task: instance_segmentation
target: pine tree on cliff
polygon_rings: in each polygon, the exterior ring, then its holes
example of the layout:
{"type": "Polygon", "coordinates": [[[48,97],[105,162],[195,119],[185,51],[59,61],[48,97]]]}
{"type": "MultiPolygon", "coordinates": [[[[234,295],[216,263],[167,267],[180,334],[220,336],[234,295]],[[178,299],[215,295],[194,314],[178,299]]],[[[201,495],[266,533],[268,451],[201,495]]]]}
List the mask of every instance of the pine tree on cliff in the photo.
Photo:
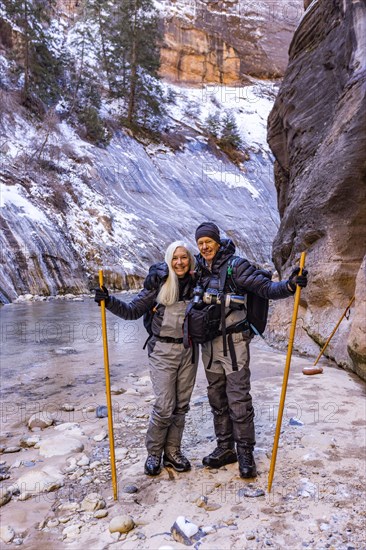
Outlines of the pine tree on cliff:
{"type": "Polygon", "coordinates": [[[58,96],[59,81],[61,73],[61,65],[52,52],[51,37],[48,31],[50,23],[50,18],[56,3],[55,0],[2,0],[6,15],[15,27],[21,30],[22,42],[22,49],[18,60],[24,71],[22,89],[25,102],[34,93],[47,103],[55,101],[58,96]]]}
{"type": "Polygon", "coordinates": [[[221,131],[221,122],[220,115],[219,111],[217,111],[213,114],[209,114],[204,123],[204,129],[211,138],[217,139],[219,138],[221,131]]]}
{"type": "Polygon", "coordinates": [[[230,146],[237,149],[242,145],[242,141],[240,135],[233,113],[228,111],[225,111],[222,121],[222,129],[221,136],[219,142],[220,146],[230,146]]]}
{"type": "MultiPolygon", "coordinates": [[[[80,42],[80,51],[85,51],[85,41],[90,41],[89,51],[93,51],[98,59],[106,79],[107,96],[121,100],[121,118],[129,127],[142,126],[153,127],[154,119],[158,118],[162,111],[162,91],[158,81],[158,71],[160,64],[160,56],[159,43],[161,39],[158,14],[153,5],[153,0],[84,0],[80,13],[82,21],[79,28],[83,30],[83,38],[80,42]]],[[[99,80],[101,75],[96,75],[99,80]]]]}
{"type": "Polygon", "coordinates": [[[158,72],[160,65],[160,56],[159,43],[161,39],[158,14],[151,0],[119,0],[115,3],[113,38],[113,59],[115,75],[120,70],[121,78],[115,80],[114,96],[126,100],[126,121],[129,126],[149,124],[149,118],[150,114],[159,116],[161,112],[161,99],[162,93],[158,81],[158,72]]]}
{"type": "Polygon", "coordinates": [[[113,21],[113,13],[116,0],[84,0],[81,11],[81,18],[78,30],[79,34],[83,34],[83,44],[88,43],[88,49],[94,51],[99,60],[107,81],[109,92],[112,91],[113,72],[112,61],[113,37],[112,39],[113,21]]]}

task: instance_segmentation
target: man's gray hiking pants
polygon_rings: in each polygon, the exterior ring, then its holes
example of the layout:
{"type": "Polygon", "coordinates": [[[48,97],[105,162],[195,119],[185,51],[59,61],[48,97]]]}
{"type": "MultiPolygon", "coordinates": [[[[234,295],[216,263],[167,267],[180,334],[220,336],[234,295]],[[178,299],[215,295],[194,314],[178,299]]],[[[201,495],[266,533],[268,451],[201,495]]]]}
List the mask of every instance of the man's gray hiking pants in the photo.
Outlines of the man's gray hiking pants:
{"type": "Polygon", "coordinates": [[[232,343],[236,358],[236,364],[233,368],[232,356],[228,348],[227,357],[223,353],[223,340],[221,335],[212,341],[202,345],[202,358],[208,383],[208,399],[213,413],[214,427],[218,446],[224,448],[234,448],[234,442],[238,448],[253,448],[255,444],[254,413],[250,391],[250,374],[249,363],[250,359],[249,346],[250,338],[246,337],[244,333],[231,334],[232,343]]]}

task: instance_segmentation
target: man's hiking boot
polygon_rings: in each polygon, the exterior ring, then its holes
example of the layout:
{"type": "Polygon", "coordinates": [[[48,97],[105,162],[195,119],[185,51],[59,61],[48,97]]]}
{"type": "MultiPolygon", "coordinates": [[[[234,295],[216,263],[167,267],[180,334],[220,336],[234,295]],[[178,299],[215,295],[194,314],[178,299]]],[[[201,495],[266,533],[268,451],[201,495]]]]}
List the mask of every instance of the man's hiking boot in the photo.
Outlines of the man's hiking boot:
{"type": "Polygon", "coordinates": [[[160,472],[160,468],[161,456],[149,455],[148,456],[144,466],[144,471],[146,475],[155,476],[159,474],[160,472]]]}
{"type": "Polygon", "coordinates": [[[257,476],[256,466],[254,458],[252,449],[249,448],[245,449],[239,449],[237,454],[239,463],[239,467],[240,477],[245,479],[252,478],[257,476]]]}
{"type": "Polygon", "coordinates": [[[170,451],[164,453],[163,460],[163,465],[166,467],[170,467],[174,468],[178,472],[183,472],[187,471],[191,469],[191,465],[188,459],[183,455],[179,449],[170,451]]]}
{"type": "Polygon", "coordinates": [[[236,452],[232,449],[225,449],[218,446],[212,453],[204,457],[202,461],[203,465],[213,468],[219,468],[225,465],[230,464],[237,462],[237,457],[236,452]]]}

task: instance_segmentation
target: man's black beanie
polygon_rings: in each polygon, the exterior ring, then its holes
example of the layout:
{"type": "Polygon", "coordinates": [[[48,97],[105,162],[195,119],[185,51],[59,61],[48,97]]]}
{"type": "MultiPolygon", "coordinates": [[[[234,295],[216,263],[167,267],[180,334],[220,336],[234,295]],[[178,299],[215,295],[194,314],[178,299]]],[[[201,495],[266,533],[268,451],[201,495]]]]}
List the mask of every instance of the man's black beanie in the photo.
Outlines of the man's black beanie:
{"type": "Polygon", "coordinates": [[[197,227],[195,234],[195,237],[196,243],[200,237],[208,237],[212,239],[219,244],[220,244],[220,233],[219,229],[214,223],[210,222],[204,222],[197,227]]]}

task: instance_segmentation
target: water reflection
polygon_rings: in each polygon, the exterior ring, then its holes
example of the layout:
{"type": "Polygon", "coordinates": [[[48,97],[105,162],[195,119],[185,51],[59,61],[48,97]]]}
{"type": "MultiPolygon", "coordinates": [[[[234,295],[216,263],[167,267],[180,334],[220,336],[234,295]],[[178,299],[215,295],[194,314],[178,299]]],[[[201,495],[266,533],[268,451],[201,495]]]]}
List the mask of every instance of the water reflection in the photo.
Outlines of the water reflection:
{"type": "MultiPolygon", "coordinates": [[[[8,392],[10,388],[16,389],[16,383],[22,385],[35,378],[46,383],[56,383],[58,377],[62,375],[64,385],[78,383],[92,384],[99,381],[104,375],[100,309],[90,297],[82,301],[69,301],[31,302],[7,305],[0,308],[1,352],[0,358],[1,372],[0,376],[1,390],[8,392]]],[[[137,321],[125,321],[107,312],[107,327],[111,376],[112,380],[132,372],[139,374],[147,368],[147,353],[141,350],[147,336],[141,318],[137,321]]],[[[124,294],[123,299],[129,301],[133,296],[124,294]]]]}

